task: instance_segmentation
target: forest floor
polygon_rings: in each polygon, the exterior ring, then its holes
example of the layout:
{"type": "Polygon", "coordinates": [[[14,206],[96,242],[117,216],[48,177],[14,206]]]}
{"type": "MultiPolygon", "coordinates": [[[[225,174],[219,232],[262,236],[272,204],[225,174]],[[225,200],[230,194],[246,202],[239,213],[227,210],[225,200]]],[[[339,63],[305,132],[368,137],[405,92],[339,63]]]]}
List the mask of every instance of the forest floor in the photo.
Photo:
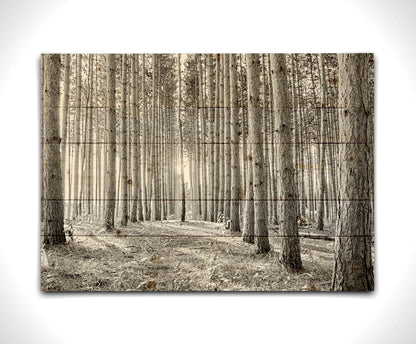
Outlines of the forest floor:
{"type": "MultiPolygon", "coordinates": [[[[326,291],[330,289],[333,264],[333,249],[334,241],[301,237],[301,250],[303,270],[295,272],[286,270],[278,261],[279,239],[276,228],[269,228],[271,251],[266,254],[255,254],[255,247],[242,241],[241,234],[232,235],[222,224],[198,221],[189,221],[182,223],[173,221],[132,223],[114,233],[106,233],[100,223],[79,222],[73,224],[74,238],[70,245],[41,248],[41,291],[326,291]]],[[[331,228],[319,233],[311,229],[300,228],[301,235],[317,235],[328,238],[334,234],[331,228]]]]}

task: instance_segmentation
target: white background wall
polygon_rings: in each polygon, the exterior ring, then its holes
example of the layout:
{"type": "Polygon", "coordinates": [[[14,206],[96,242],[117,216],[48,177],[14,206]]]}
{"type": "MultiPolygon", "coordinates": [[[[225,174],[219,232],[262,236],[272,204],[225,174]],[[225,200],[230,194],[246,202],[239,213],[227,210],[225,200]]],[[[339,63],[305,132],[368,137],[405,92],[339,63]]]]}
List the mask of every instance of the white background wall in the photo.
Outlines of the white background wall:
{"type": "Polygon", "coordinates": [[[294,343],[412,343],[416,337],[416,276],[415,182],[414,175],[416,113],[414,107],[416,96],[416,27],[413,21],[416,10],[416,2],[403,0],[303,1],[189,1],[60,1],[3,0],[0,4],[0,145],[2,161],[0,185],[1,214],[0,231],[0,343],[126,343],[130,341],[153,343],[243,343],[294,343]],[[39,163],[40,151],[39,78],[40,54],[46,52],[126,52],[375,52],[376,60],[376,290],[373,294],[271,294],[44,294],[40,293],[39,248],[39,163]]]}

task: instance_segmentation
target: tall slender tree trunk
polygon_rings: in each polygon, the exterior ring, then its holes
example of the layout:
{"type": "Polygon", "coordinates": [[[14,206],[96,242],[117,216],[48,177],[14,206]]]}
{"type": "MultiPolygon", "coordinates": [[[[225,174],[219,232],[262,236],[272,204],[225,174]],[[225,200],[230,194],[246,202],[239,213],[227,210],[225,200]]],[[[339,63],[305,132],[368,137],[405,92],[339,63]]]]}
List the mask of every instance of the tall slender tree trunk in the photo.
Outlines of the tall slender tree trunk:
{"type": "MultiPolygon", "coordinates": [[[[101,177],[102,178],[101,183],[101,196],[102,200],[101,203],[103,223],[105,219],[106,205],[106,196],[107,188],[106,190],[107,180],[107,176],[108,156],[107,151],[108,153],[108,140],[109,142],[107,130],[108,126],[108,115],[109,110],[107,106],[108,106],[108,95],[109,93],[107,89],[105,91],[105,107],[106,105],[105,111],[103,115],[104,119],[103,140],[102,150],[101,153],[103,162],[102,163],[102,169],[103,169],[101,177]]],[[[109,72],[110,71],[106,70],[106,88],[107,86],[107,80],[109,72]]],[[[108,68],[108,62],[106,61],[106,64],[108,68]]],[[[107,60],[107,55],[104,56],[107,60]]]]}
{"type": "Polygon", "coordinates": [[[93,69],[94,60],[93,59],[93,55],[89,55],[89,76],[90,80],[89,85],[89,95],[86,114],[87,116],[87,127],[88,143],[85,145],[87,150],[86,159],[87,159],[86,164],[86,198],[85,196],[86,202],[87,213],[89,216],[90,221],[93,208],[93,196],[92,198],[93,190],[93,131],[93,92],[94,88],[93,69]]]}
{"type": "Polygon", "coordinates": [[[303,109],[301,105],[300,98],[299,76],[298,65],[297,61],[298,61],[296,54],[291,54],[291,66],[293,71],[291,74],[291,80],[293,100],[293,107],[294,121],[295,127],[298,127],[295,138],[296,143],[294,147],[296,165],[299,167],[295,169],[300,171],[300,178],[298,174],[297,178],[300,190],[298,194],[300,199],[301,199],[299,203],[300,207],[300,213],[304,218],[306,215],[306,207],[307,205],[305,201],[305,187],[304,148],[303,133],[302,129],[304,126],[302,119],[302,113],[303,109]]]}
{"type": "MultiPolygon", "coordinates": [[[[331,199],[331,221],[333,224],[336,220],[337,204],[333,200],[337,198],[338,182],[336,175],[336,166],[338,155],[338,145],[334,144],[329,144],[327,157],[328,157],[330,171],[331,181],[331,196],[326,197],[331,199]]],[[[328,117],[329,123],[327,127],[329,132],[328,139],[332,142],[338,142],[338,124],[337,120],[338,116],[337,107],[338,102],[337,99],[337,90],[336,85],[338,84],[334,81],[338,80],[338,76],[333,73],[332,78],[334,83],[330,89],[331,93],[329,106],[331,109],[331,113],[328,117]]],[[[330,74],[328,70],[328,79],[330,74]]]]}
{"type": "Polygon", "coordinates": [[[219,183],[218,204],[218,213],[224,214],[224,202],[225,180],[225,163],[224,158],[225,146],[224,142],[225,138],[224,107],[224,67],[225,63],[224,54],[220,54],[219,63],[219,73],[220,71],[219,80],[219,143],[220,141],[219,150],[219,161],[218,159],[219,167],[219,177],[216,181],[219,183]]]}
{"type": "Polygon", "coordinates": [[[216,221],[220,212],[219,200],[220,196],[220,144],[220,93],[220,75],[221,61],[220,63],[221,55],[216,53],[216,71],[215,94],[215,150],[214,159],[215,163],[214,176],[214,182],[215,186],[213,200],[214,198],[214,211],[215,219],[216,221]]]}
{"type": "Polygon", "coordinates": [[[148,175],[148,147],[148,120],[145,87],[146,89],[146,57],[144,53],[142,56],[142,87],[141,91],[142,97],[142,108],[143,128],[141,157],[142,161],[142,177],[143,181],[142,185],[143,201],[142,203],[143,207],[143,216],[145,220],[149,220],[148,198],[148,184],[149,180],[148,175]]]}
{"type": "Polygon", "coordinates": [[[64,244],[66,240],[63,227],[64,213],[64,209],[62,197],[62,187],[60,146],[59,111],[61,60],[59,54],[50,54],[42,56],[44,60],[45,76],[43,91],[43,118],[45,122],[41,125],[45,127],[43,140],[44,152],[43,158],[44,162],[43,178],[44,192],[45,218],[43,244],[48,245],[64,244]]]}
{"type": "Polygon", "coordinates": [[[131,209],[131,221],[132,223],[143,220],[143,216],[141,206],[141,180],[140,161],[139,163],[140,156],[139,133],[139,116],[137,96],[137,68],[136,70],[137,60],[136,55],[132,55],[131,70],[132,96],[133,137],[132,136],[133,144],[133,157],[132,166],[133,164],[132,183],[133,190],[131,209]]]}
{"type": "Polygon", "coordinates": [[[105,182],[106,196],[106,200],[104,222],[104,226],[107,231],[114,231],[114,225],[115,209],[116,201],[116,176],[115,172],[116,156],[116,108],[115,110],[116,102],[116,74],[115,55],[111,54],[106,55],[107,63],[107,104],[106,135],[106,145],[107,149],[106,154],[106,177],[105,182]]]}
{"type": "Polygon", "coordinates": [[[319,54],[320,75],[321,83],[321,102],[320,107],[321,111],[320,116],[320,144],[317,146],[320,148],[319,155],[319,175],[320,185],[318,201],[318,209],[317,230],[324,230],[324,198],[326,189],[325,166],[325,151],[326,147],[325,138],[325,129],[326,103],[326,84],[324,66],[324,58],[323,54],[319,54]]]}
{"type": "Polygon", "coordinates": [[[256,253],[265,253],[270,251],[267,223],[267,205],[265,183],[264,158],[263,153],[262,141],[261,124],[262,120],[260,104],[260,60],[258,54],[247,54],[247,65],[248,71],[247,75],[249,107],[249,142],[251,146],[251,163],[253,167],[253,181],[254,201],[255,223],[255,240],[257,249],[256,253]]]}
{"type": "Polygon", "coordinates": [[[335,260],[332,284],[332,289],[340,291],[374,291],[374,276],[371,249],[372,233],[371,206],[373,199],[370,185],[371,175],[371,159],[372,141],[368,136],[368,129],[371,125],[371,109],[368,92],[368,72],[369,54],[338,54],[339,68],[339,110],[340,142],[345,143],[339,146],[339,181],[338,209],[335,240],[335,260]]]}
{"type": "Polygon", "coordinates": [[[158,194],[158,136],[158,121],[157,100],[157,96],[156,92],[157,84],[156,76],[157,72],[157,55],[153,54],[152,58],[153,62],[153,80],[152,111],[153,121],[152,125],[153,129],[153,143],[151,149],[152,153],[151,154],[151,194],[151,217],[152,221],[157,221],[161,219],[160,215],[160,211],[159,204],[160,200],[157,198],[158,194]]]}
{"type": "Polygon", "coordinates": [[[215,165],[216,163],[214,158],[215,146],[214,144],[215,140],[214,127],[215,123],[213,97],[213,90],[212,67],[212,54],[208,54],[206,59],[207,69],[207,80],[208,96],[207,94],[208,102],[207,101],[208,109],[208,121],[209,127],[208,131],[209,135],[208,143],[208,164],[209,168],[208,175],[209,180],[208,195],[209,202],[208,203],[207,215],[209,221],[215,221],[215,213],[214,209],[215,197],[215,182],[214,177],[215,165]]]}
{"type": "MultiPolygon", "coordinates": [[[[308,142],[308,163],[310,167],[308,176],[309,178],[309,207],[308,205],[309,213],[309,217],[315,221],[315,211],[316,199],[315,194],[316,184],[314,181],[315,174],[311,167],[318,164],[314,163],[314,156],[310,137],[311,137],[310,133],[306,138],[308,142]]],[[[315,88],[315,84],[313,70],[313,54],[308,54],[309,57],[310,73],[312,89],[312,93],[314,102],[315,110],[315,116],[319,118],[319,112],[316,93],[315,88]]],[[[298,85],[299,88],[299,82],[298,85]]]]}
{"type": "Polygon", "coordinates": [[[178,54],[178,128],[179,134],[180,156],[180,177],[181,181],[180,185],[181,207],[180,218],[181,222],[185,222],[186,209],[185,196],[185,192],[184,169],[184,154],[182,126],[181,117],[181,86],[182,88],[181,81],[181,54],[178,54]]]}
{"type": "Polygon", "coordinates": [[[79,182],[80,178],[79,159],[80,151],[81,147],[80,142],[80,131],[82,98],[81,94],[82,86],[82,55],[78,53],[77,57],[76,68],[77,68],[76,87],[76,109],[75,132],[74,157],[73,180],[73,194],[72,213],[72,217],[75,218],[79,215],[80,211],[80,204],[81,204],[79,192],[79,182]]]}
{"type": "Polygon", "coordinates": [[[235,54],[230,54],[230,82],[231,94],[230,98],[231,108],[231,118],[230,122],[231,128],[231,190],[230,217],[231,222],[230,227],[230,231],[240,231],[240,221],[239,204],[244,196],[240,189],[240,167],[239,144],[239,137],[241,134],[239,124],[239,114],[238,93],[237,70],[236,58],[235,54]]]}
{"type": "Polygon", "coordinates": [[[89,113],[89,108],[91,81],[90,77],[91,65],[91,60],[88,56],[88,63],[86,83],[85,101],[83,122],[82,131],[82,139],[80,140],[82,143],[80,147],[80,169],[79,196],[80,200],[79,207],[79,211],[81,215],[87,214],[86,203],[87,192],[87,166],[88,133],[89,113]]]}
{"type": "Polygon", "coordinates": [[[65,54],[64,70],[64,84],[62,104],[62,124],[60,128],[61,134],[61,154],[62,184],[62,188],[63,198],[65,199],[66,176],[67,174],[66,168],[67,158],[67,141],[69,117],[69,100],[70,78],[71,71],[70,67],[71,59],[71,54],[65,54]]]}
{"type": "Polygon", "coordinates": [[[167,102],[167,106],[166,110],[168,118],[166,137],[165,151],[166,175],[167,203],[167,214],[169,217],[175,213],[175,206],[173,189],[176,184],[174,180],[174,166],[176,166],[176,154],[174,154],[173,146],[172,131],[172,109],[175,104],[171,97],[169,95],[167,102]]]}
{"type": "Polygon", "coordinates": [[[275,109],[274,113],[276,122],[275,128],[278,138],[277,142],[278,146],[277,158],[278,168],[280,172],[280,191],[282,204],[280,208],[282,217],[280,229],[281,240],[280,251],[280,260],[283,265],[295,269],[302,269],[299,238],[298,234],[296,214],[297,204],[295,189],[295,177],[293,159],[293,135],[292,133],[293,121],[289,106],[286,61],[284,54],[272,54],[271,59],[274,105],[275,109]]]}
{"type": "MultiPolygon", "coordinates": [[[[135,141],[137,146],[135,151],[137,154],[137,175],[136,177],[137,181],[136,185],[137,189],[137,217],[138,221],[144,221],[143,206],[142,197],[143,199],[143,193],[144,175],[142,171],[141,165],[143,164],[144,156],[141,152],[140,136],[144,136],[144,131],[142,130],[142,126],[144,118],[140,116],[139,95],[139,63],[138,56],[134,54],[134,61],[136,73],[135,88],[135,98],[136,106],[135,104],[136,114],[136,118],[137,130],[135,134],[135,141]]],[[[144,103],[142,105],[144,108],[144,103]]]]}
{"type": "Polygon", "coordinates": [[[246,127],[247,119],[246,121],[247,115],[247,98],[244,94],[244,89],[243,85],[248,83],[243,81],[243,62],[242,54],[239,54],[239,78],[240,90],[241,112],[241,117],[242,149],[242,177],[244,189],[244,197],[247,193],[247,170],[248,172],[247,165],[247,159],[248,155],[247,148],[247,142],[246,127]]]}
{"type": "Polygon", "coordinates": [[[198,54],[197,57],[199,76],[199,105],[200,109],[199,113],[200,117],[201,133],[201,138],[202,142],[201,149],[201,195],[202,205],[201,203],[202,211],[201,213],[203,222],[207,220],[207,200],[208,196],[207,185],[207,147],[210,145],[207,145],[206,128],[206,115],[207,113],[205,105],[205,98],[203,78],[202,63],[200,54],[198,54]]]}
{"type": "Polygon", "coordinates": [[[269,116],[270,134],[271,132],[270,138],[271,144],[270,151],[271,157],[269,165],[269,172],[271,183],[269,187],[271,190],[272,202],[272,223],[277,226],[278,220],[277,203],[276,201],[278,192],[277,188],[276,173],[276,164],[275,153],[276,149],[275,136],[275,128],[273,96],[272,86],[271,67],[270,55],[267,53],[268,73],[268,82],[269,104],[270,118],[269,116]]]}
{"type": "Polygon", "coordinates": [[[126,54],[122,54],[122,79],[121,81],[122,85],[121,96],[121,140],[120,145],[121,151],[120,160],[121,158],[120,183],[120,191],[121,211],[120,218],[121,226],[127,226],[128,216],[128,195],[127,182],[128,178],[127,173],[127,58],[126,54]]]}
{"type": "Polygon", "coordinates": [[[271,223],[272,208],[271,193],[269,167],[269,149],[270,145],[269,134],[270,127],[268,121],[268,95],[267,88],[268,86],[266,78],[266,66],[264,56],[264,54],[261,54],[261,77],[263,98],[262,109],[262,122],[263,144],[264,168],[264,173],[265,177],[264,180],[266,192],[267,206],[267,212],[266,219],[267,223],[271,223]]]}
{"type": "Polygon", "coordinates": [[[155,54],[157,63],[157,69],[156,67],[157,75],[156,83],[157,97],[157,105],[155,109],[156,113],[156,129],[155,133],[156,139],[156,149],[155,170],[156,174],[155,179],[156,210],[155,219],[160,221],[162,218],[162,214],[161,210],[162,206],[161,189],[161,163],[162,159],[161,150],[162,145],[161,124],[161,112],[162,108],[161,103],[161,91],[162,93],[161,84],[161,74],[160,69],[161,61],[158,55],[155,54]]]}
{"type": "Polygon", "coordinates": [[[98,71],[100,67],[98,63],[98,55],[95,55],[95,84],[96,86],[94,95],[95,111],[95,129],[94,136],[95,146],[94,144],[95,152],[95,169],[94,173],[95,177],[95,204],[94,211],[96,221],[100,218],[101,211],[100,210],[100,203],[101,185],[100,181],[101,177],[101,166],[100,147],[99,143],[100,139],[100,122],[99,109],[100,105],[98,101],[98,92],[99,88],[98,79],[98,71]]]}
{"type": "Polygon", "coordinates": [[[167,196],[166,179],[167,174],[166,165],[167,167],[166,158],[166,138],[167,114],[167,110],[166,112],[167,107],[166,90],[163,94],[163,103],[161,109],[161,125],[160,129],[161,133],[160,158],[161,163],[160,165],[161,187],[161,198],[160,196],[161,202],[161,216],[162,220],[167,220],[167,203],[166,194],[167,196]]]}
{"type": "Polygon", "coordinates": [[[230,71],[229,54],[224,54],[224,219],[226,220],[230,219],[231,178],[231,130],[230,123],[231,119],[230,110],[230,71]]]}
{"type": "MultiPolygon", "coordinates": [[[[195,159],[192,171],[194,175],[196,196],[196,211],[197,218],[200,219],[202,213],[201,200],[201,183],[200,179],[201,159],[200,149],[201,151],[200,138],[200,124],[198,112],[198,103],[199,105],[198,96],[199,92],[198,91],[198,86],[199,85],[195,84],[194,93],[194,112],[193,110],[195,123],[194,129],[195,127],[195,139],[193,147],[195,154],[195,159]]],[[[195,65],[195,75],[197,75],[197,65],[195,65]]]]}

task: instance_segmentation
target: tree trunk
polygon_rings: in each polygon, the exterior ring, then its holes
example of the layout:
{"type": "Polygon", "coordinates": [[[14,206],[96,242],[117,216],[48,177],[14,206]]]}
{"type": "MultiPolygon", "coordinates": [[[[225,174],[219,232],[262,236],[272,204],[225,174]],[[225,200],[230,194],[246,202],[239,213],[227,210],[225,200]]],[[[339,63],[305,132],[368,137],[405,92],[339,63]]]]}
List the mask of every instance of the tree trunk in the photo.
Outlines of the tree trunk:
{"type": "MultiPolygon", "coordinates": [[[[314,162],[314,156],[311,141],[311,136],[310,134],[305,138],[308,142],[308,159],[309,171],[308,175],[309,183],[309,203],[308,207],[309,211],[309,217],[315,222],[315,209],[316,204],[315,199],[316,201],[315,192],[316,186],[315,179],[315,175],[311,167],[318,164],[314,162]]],[[[312,91],[313,98],[315,109],[315,116],[317,117],[319,116],[318,111],[317,96],[316,98],[315,84],[313,70],[313,55],[308,53],[309,60],[312,91]]],[[[299,88],[299,81],[298,86],[299,88]]]]}
{"type": "Polygon", "coordinates": [[[255,226],[254,222],[255,218],[254,205],[253,182],[253,167],[251,163],[251,159],[249,157],[252,155],[251,150],[251,145],[248,145],[247,150],[247,154],[248,158],[246,175],[247,175],[246,181],[245,202],[244,214],[243,233],[243,241],[254,245],[254,226],[255,226]]]}
{"type": "Polygon", "coordinates": [[[43,56],[44,61],[45,75],[43,93],[44,107],[43,105],[44,130],[44,166],[43,175],[44,185],[45,222],[44,229],[43,244],[48,245],[65,244],[65,237],[63,224],[64,216],[64,210],[62,196],[62,184],[60,154],[60,137],[59,126],[60,76],[61,62],[59,54],[49,54],[43,56]]]}
{"type": "Polygon", "coordinates": [[[89,95],[86,114],[88,118],[87,119],[87,127],[88,143],[85,145],[87,150],[86,160],[86,198],[85,196],[86,202],[87,213],[89,216],[90,221],[93,208],[93,196],[92,198],[93,190],[93,131],[93,92],[94,88],[93,69],[94,66],[93,61],[93,55],[89,55],[89,79],[90,77],[89,86],[89,95]]]}
{"type": "Polygon", "coordinates": [[[81,147],[80,142],[80,126],[81,120],[82,92],[81,94],[82,86],[82,56],[80,53],[77,57],[76,68],[77,68],[76,87],[76,111],[74,148],[74,157],[73,180],[73,195],[72,214],[72,218],[76,218],[79,214],[80,205],[79,184],[80,175],[79,166],[79,155],[81,147]]]}
{"type": "Polygon", "coordinates": [[[227,221],[230,217],[230,209],[231,187],[231,145],[230,110],[230,75],[229,58],[229,54],[224,54],[224,220],[227,221]]]}
{"type": "Polygon", "coordinates": [[[99,107],[100,105],[98,101],[98,93],[99,89],[98,78],[98,71],[100,67],[98,63],[98,55],[95,55],[95,86],[96,84],[95,93],[95,106],[96,104],[95,111],[96,116],[95,127],[95,155],[95,219],[99,221],[101,214],[101,199],[100,201],[101,195],[101,150],[99,142],[100,140],[100,120],[99,111],[100,111],[99,107]]]}
{"type": "Polygon", "coordinates": [[[267,193],[265,187],[265,177],[261,127],[262,118],[261,113],[259,92],[260,88],[260,60],[258,54],[247,54],[247,65],[248,71],[247,75],[249,107],[249,143],[251,146],[251,163],[253,167],[253,181],[254,201],[255,223],[255,239],[257,248],[256,253],[265,253],[270,251],[267,223],[267,193]]]}
{"type": "Polygon", "coordinates": [[[158,193],[158,142],[158,137],[155,135],[158,135],[158,119],[156,87],[157,83],[156,77],[157,71],[157,55],[153,53],[152,59],[153,65],[152,75],[153,79],[152,82],[153,86],[152,89],[153,92],[152,97],[152,128],[153,133],[151,149],[151,159],[150,163],[151,173],[151,217],[152,221],[159,221],[161,218],[159,210],[159,199],[157,199],[158,193]]]}
{"type": "Polygon", "coordinates": [[[231,108],[231,152],[231,193],[230,216],[231,223],[230,228],[231,231],[240,231],[240,223],[239,204],[244,196],[240,187],[240,167],[239,144],[239,137],[241,134],[239,124],[238,88],[237,75],[237,67],[235,54],[230,54],[230,68],[231,108]]]}
{"type": "Polygon", "coordinates": [[[326,102],[326,84],[324,68],[324,58],[323,54],[319,54],[320,75],[321,83],[321,102],[320,107],[321,111],[320,116],[321,121],[320,126],[320,142],[318,146],[320,148],[319,155],[319,175],[320,185],[318,201],[318,209],[317,230],[324,230],[324,198],[326,189],[325,166],[325,150],[326,146],[325,139],[325,130],[326,102]]]}
{"type": "MultiPolygon", "coordinates": [[[[143,207],[142,196],[143,198],[143,193],[144,175],[142,171],[141,165],[143,164],[144,156],[141,152],[140,134],[143,133],[142,126],[144,119],[140,116],[139,95],[139,63],[138,56],[134,54],[134,64],[136,68],[136,72],[135,89],[134,87],[135,95],[135,106],[136,112],[135,119],[136,117],[137,130],[135,133],[135,137],[137,157],[137,174],[136,178],[137,182],[136,184],[137,190],[137,221],[144,221],[143,207]]],[[[144,102],[142,106],[144,107],[144,102]]]]}
{"type": "Polygon", "coordinates": [[[266,74],[266,66],[264,56],[264,54],[261,54],[261,78],[263,101],[262,106],[262,123],[263,143],[264,169],[264,180],[266,192],[266,196],[265,199],[267,200],[266,223],[271,223],[272,210],[271,193],[271,186],[269,170],[269,146],[270,148],[269,131],[270,127],[268,121],[268,98],[266,74]]]}
{"type": "Polygon", "coordinates": [[[218,213],[224,215],[224,202],[225,180],[225,164],[224,160],[225,156],[224,154],[225,150],[224,138],[225,140],[224,111],[224,65],[225,63],[224,58],[224,54],[220,54],[218,59],[219,65],[219,73],[220,71],[219,80],[219,144],[219,158],[218,162],[219,166],[219,177],[216,182],[219,183],[218,204],[218,213]]]}
{"type": "Polygon", "coordinates": [[[215,148],[214,141],[215,143],[214,125],[215,119],[214,115],[213,92],[212,66],[212,55],[208,54],[206,59],[207,69],[207,73],[208,77],[207,80],[208,96],[207,94],[208,102],[207,101],[208,109],[208,121],[209,127],[208,131],[209,135],[208,143],[208,161],[209,171],[208,176],[209,180],[208,195],[208,199],[209,199],[207,212],[208,220],[212,222],[215,221],[215,213],[214,209],[215,197],[215,184],[214,175],[215,167],[216,163],[214,157],[215,148]]]}
{"type": "Polygon", "coordinates": [[[121,226],[127,226],[128,216],[128,208],[127,171],[127,111],[126,107],[127,103],[126,96],[127,98],[127,58],[126,54],[122,54],[122,77],[121,84],[122,82],[121,99],[121,140],[120,144],[121,148],[121,153],[120,157],[121,161],[120,179],[120,191],[121,211],[120,218],[121,226]]]}
{"type": "Polygon", "coordinates": [[[181,205],[180,210],[181,208],[180,218],[181,222],[185,222],[186,209],[185,196],[185,192],[184,169],[184,157],[183,150],[184,152],[183,141],[182,125],[181,118],[181,86],[182,88],[181,81],[181,54],[178,54],[178,128],[179,134],[180,156],[180,175],[181,183],[180,187],[181,205]]]}
{"type": "Polygon", "coordinates": [[[199,78],[199,105],[200,109],[199,112],[200,116],[201,132],[201,138],[202,142],[201,149],[201,173],[202,177],[201,182],[202,216],[202,220],[205,221],[207,220],[207,200],[208,196],[207,185],[207,149],[209,145],[207,145],[206,130],[206,115],[207,113],[205,105],[205,98],[203,78],[202,63],[200,54],[197,55],[199,78]]]}
{"type": "Polygon", "coordinates": [[[289,106],[286,62],[284,54],[272,54],[271,58],[273,93],[275,111],[274,111],[276,123],[275,128],[278,138],[277,165],[280,172],[280,177],[281,211],[282,220],[280,222],[281,227],[280,232],[282,236],[280,248],[280,261],[285,266],[294,269],[302,269],[299,238],[298,234],[296,214],[297,204],[295,189],[295,180],[293,158],[293,150],[292,117],[289,106]]]}
{"type": "Polygon", "coordinates": [[[214,197],[213,195],[214,203],[214,220],[216,221],[220,212],[219,202],[220,194],[220,131],[220,85],[220,70],[221,66],[220,62],[221,56],[220,54],[216,54],[216,71],[215,94],[215,146],[214,159],[215,163],[214,176],[214,197]]]}
{"type": "Polygon", "coordinates": [[[291,74],[292,93],[293,95],[294,121],[295,125],[299,128],[297,132],[297,137],[295,136],[296,143],[294,147],[295,153],[295,159],[297,167],[297,170],[300,170],[300,178],[298,173],[297,178],[300,190],[298,194],[300,200],[299,204],[300,208],[300,214],[302,217],[306,217],[306,210],[307,204],[305,200],[307,198],[305,194],[305,181],[304,144],[303,129],[305,126],[303,122],[303,117],[302,115],[303,109],[301,105],[301,96],[299,84],[299,80],[298,59],[296,54],[291,54],[291,63],[293,72],[291,74]]]}
{"type": "MultiPolygon", "coordinates": [[[[198,86],[195,82],[194,93],[194,111],[193,111],[195,123],[194,130],[195,128],[195,139],[193,147],[195,154],[195,159],[192,171],[194,174],[196,197],[195,196],[196,202],[196,219],[200,219],[202,214],[201,199],[201,182],[200,178],[201,162],[201,156],[200,152],[201,148],[200,141],[200,126],[198,106],[199,105],[198,96],[199,92],[198,91],[198,86]]],[[[195,76],[197,81],[197,64],[195,64],[195,76]]]]}
{"type": "Polygon", "coordinates": [[[143,127],[142,144],[141,156],[142,164],[142,181],[143,179],[142,187],[143,201],[142,203],[144,220],[149,220],[149,216],[148,201],[147,199],[148,195],[148,184],[149,180],[148,175],[148,140],[149,142],[148,133],[148,124],[147,109],[145,87],[146,89],[146,57],[144,53],[142,56],[142,90],[141,88],[142,98],[143,127]]]}
{"type": "Polygon", "coordinates": [[[271,190],[272,202],[272,224],[277,225],[278,221],[277,202],[276,201],[278,192],[277,188],[276,173],[276,164],[275,153],[276,149],[275,138],[275,126],[273,102],[272,80],[271,71],[271,65],[270,56],[271,55],[267,54],[268,74],[268,82],[269,106],[270,116],[269,120],[270,126],[270,132],[272,133],[270,136],[271,144],[270,151],[271,157],[269,167],[269,171],[271,184],[269,187],[271,190]]]}
{"type": "Polygon", "coordinates": [[[132,186],[133,190],[131,210],[131,222],[134,223],[138,221],[143,221],[143,216],[141,206],[141,182],[140,165],[139,161],[140,157],[139,132],[139,116],[137,96],[137,71],[136,67],[137,63],[136,59],[136,55],[132,55],[131,72],[132,94],[132,106],[133,128],[132,139],[133,143],[132,180],[132,186]]]}
{"type": "Polygon", "coordinates": [[[62,106],[62,120],[61,131],[61,156],[62,180],[62,192],[65,196],[66,178],[67,173],[66,168],[67,157],[66,159],[67,151],[67,141],[69,117],[69,99],[70,77],[71,71],[70,67],[71,59],[71,54],[65,54],[64,73],[64,84],[62,106]]]}
{"type": "Polygon", "coordinates": [[[115,202],[116,194],[116,177],[115,173],[116,155],[116,108],[115,110],[116,102],[116,74],[115,55],[111,54],[106,55],[107,61],[107,109],[106,132],[106,145],[107,149],[106,154],[106,180],[105,184],[106,194],[106,200],[104,222],[104,226],[107,231],[114,231],[114,221],[116,200],[115,202]]]}
{"type": "Polygon", "coordinates": [[[368,128],[371,124],[371,108],[368,95],[368,70],[369,54],[339,54],[338,58],[339,66],[339,112],[340,142],[345,143],[339,146],[339,197],[335,241],[335,260],[332,286],[332,290],[343,291],[374,291],[374,276],[371,249],[371,215],[371,207],[373,196],[370,190],[372,141],[368,136],[368,128]]]}
{"type": "Polygon", "coordinates": [[[42,200],[45,199],[45,192],[44,177],[43,179],[44,173],[44,166],[45,162],[44,157],[44,152],[45,146],[43,141],[45,130],[44,107],[45,76],[45,55],[41,55],[40,77],[41,85],[41,104],[40,102],[41,108],[41,177],[40,175],[41,181],[41,198],[42,202],[41,207],[41,222],[43,222],[45,218],[45,202],[42,200]]]}

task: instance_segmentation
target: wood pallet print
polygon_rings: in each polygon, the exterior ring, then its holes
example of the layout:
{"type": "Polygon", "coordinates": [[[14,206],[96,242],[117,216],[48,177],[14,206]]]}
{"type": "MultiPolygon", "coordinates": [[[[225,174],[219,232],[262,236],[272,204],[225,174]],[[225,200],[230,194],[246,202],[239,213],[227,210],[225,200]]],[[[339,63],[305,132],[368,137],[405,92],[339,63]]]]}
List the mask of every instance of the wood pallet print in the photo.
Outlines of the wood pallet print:
{"type": "Polygon", "coordinates": [[[172,291],[374,291],[374,104],[374,58],[372,54],[214,54],[43,54],[41,58],[41,290],[47,292],[70,291],[172,291]]]}

